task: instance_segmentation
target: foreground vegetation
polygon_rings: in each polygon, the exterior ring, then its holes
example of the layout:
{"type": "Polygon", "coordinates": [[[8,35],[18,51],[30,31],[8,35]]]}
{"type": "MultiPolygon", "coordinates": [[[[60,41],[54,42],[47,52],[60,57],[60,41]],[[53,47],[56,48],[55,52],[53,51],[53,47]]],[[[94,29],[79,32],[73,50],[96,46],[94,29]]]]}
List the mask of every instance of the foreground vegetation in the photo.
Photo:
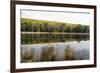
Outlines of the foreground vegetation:
{"type": "Polygon", "coordinates": [[[53,21],[39,20],[31,19],[21,18],[21,31],[24,32],[61,32],[74,33],[89,33],[89,26],[88,25],[76,24],[66,23],[53,21]]]}
{"type": "Polygon", "coordinates": [[[35,53],[33,48],[29,49],[25,48],[21,48],[21,62],[34,62],[35,60],[35,53]]]}
{"type": "Polygon", "coordinates": [[[43,47],[40,55],[40,61],[55,61],[57,56],[57,53],[55,49],[53,48],[55,47],[50,46],[52,47],[43,47]]]}
{"type": "Polygon", "coordinates": [[[35,54],[36,56],[36,51],[35,53],[34,48],[29,49],[25,48],[21,48],[21,62],[23,63],[27,63],[31,62],[29,63],[33,62],[37,62],[41,61],[39,62],[48,61],[62,61],[67,60],[65,61],[70,60],[74,60],[75,58],[74,49],[69,46],[68,46],[64,48],[64,52],[62,53],[64,53],[63,57],[65,58],[61,59],[63,58],[59,59],[58,58],[59,54],[58,56],[58,49],[57,49],[52,46],[48,46],[50,47],[42,47],[42,49],[40,53],[39,59],[36,59],[35,54]]]}
{"type": "Polygon", "coordinates": [[[64,56],[65,60],[74,60],[75,58],[75,50],[68,45],[68,46],[65,47],[64,52],[64,56]]]}

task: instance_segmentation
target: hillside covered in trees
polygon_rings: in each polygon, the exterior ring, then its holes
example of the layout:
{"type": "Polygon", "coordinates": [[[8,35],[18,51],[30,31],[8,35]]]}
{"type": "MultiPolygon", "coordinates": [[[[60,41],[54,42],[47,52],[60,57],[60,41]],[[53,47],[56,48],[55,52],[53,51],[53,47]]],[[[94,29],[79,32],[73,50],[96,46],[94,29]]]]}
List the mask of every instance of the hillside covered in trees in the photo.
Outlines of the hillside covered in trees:
{"type": "Polygon", "coordinates": [[[25,18],[21,18],[21,31],[24,32],[58,32],[71,33],[89,33],[89,25],[76,24],[66,23],[53,21],[41,20],[29,19],[25,18]]]}

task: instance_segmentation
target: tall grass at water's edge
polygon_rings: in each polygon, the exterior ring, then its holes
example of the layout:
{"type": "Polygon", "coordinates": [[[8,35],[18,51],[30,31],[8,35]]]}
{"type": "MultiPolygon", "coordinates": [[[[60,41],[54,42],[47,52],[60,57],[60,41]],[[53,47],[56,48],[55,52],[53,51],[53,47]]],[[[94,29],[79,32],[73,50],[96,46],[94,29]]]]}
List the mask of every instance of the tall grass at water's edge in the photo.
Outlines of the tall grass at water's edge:
{"type": "MultiPolygon", "coordinates": [[[[43,47],[41,50],[40,55],[40,59],[41,63],[43,61],[57,61],[58,54],[58,50],[53,47],[54,46],[51,46],[47,47],[43,47]]],[[[37,60],[35,58],[35,53],[34,48],[29,49],[27,48],[21,48],[21,62],[23,63],[27,62],[25,63],[32,62],[36,62],[37,60]]],[[[70,46],[66,46],[68,47],[65,47],[64,52],[64,59],[62,60],[73,60],[74,58],[74,51],[70,46]]]]}
{"type": "MultiPolygon", "coordinates": [[[[30,63],[35,62],[39,61],[37,62],[50,61],[60,61],[61,60],[62,61],[66,60],[64,61],[72,60],[76,60],[75,57],[75,51],[71,46],[67,45],[68,46],[65,46],[63,53],[62,51],[63,55],[64,58],[61,58],[60,60],[57,59],[59,55],[58,50],[58,49],[52,46],[44,47],[41,48],[41,51],[39,55],[38,53],[39,57],[39,60],[37,60],[35,56],[36,52],[35,52],[34,48],[21,48],[21,63],[30,63]]],[[[86,58],[87,60],[87,55],[86,57],[84,53],[80,58],[79,60],[83,60],[82,59],[84,60],[86,58]]],[[[84,52],[84,51],[83,50],[83,52],[84,52]]]]}
{"type": "Polygon", "coordinates": [[[64,52],[64,59],[67,60],[74,60],[75,58],[75,52],[73,48],[72,49],[69,45],[65,47],[64,52]]]}
{"type": "Polygon", "coordinates": [[[27,62],[31,62],[35,61],[35,53],[33,48],[29,50],[26,48],[21,48],[21,62],[24,62],[22,63],[27,62]]]}
{"type": "Polygon", "coordinates": [[[57,56],[57,52],[55,48],[51,46],[49,47],[45,48],[47,47],[43,47],[41,53],[40,57],[40,61],[55,61],[57,56]]]}

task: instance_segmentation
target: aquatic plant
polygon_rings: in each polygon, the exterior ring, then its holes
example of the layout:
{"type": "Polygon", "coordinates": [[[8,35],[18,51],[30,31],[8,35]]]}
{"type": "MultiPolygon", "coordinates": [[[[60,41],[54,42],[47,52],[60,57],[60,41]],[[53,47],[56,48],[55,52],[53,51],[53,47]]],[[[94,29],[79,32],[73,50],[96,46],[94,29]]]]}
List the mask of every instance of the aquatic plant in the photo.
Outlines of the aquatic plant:
{"type": "Polygon", "coordinates": [[[69,45],[67,45],[64,50],[64,56],[65,60],[74,60],[75,59],[75,55],[73,47],[72,49],[69,45]]]}
{"type": "Polygon", "coordinates": [[[43,47],[40,55],[40,60],[43,61],[55,61],[56,59],[56,52],[54,47],[50,46],[48,47],[43,47]]]}
{"type": "Polygon", "coordinates": [[[30,48],[21,48],[21,62],[34,62],[35,60],[35,53],[33,48],[29,49],[30,48]]]}

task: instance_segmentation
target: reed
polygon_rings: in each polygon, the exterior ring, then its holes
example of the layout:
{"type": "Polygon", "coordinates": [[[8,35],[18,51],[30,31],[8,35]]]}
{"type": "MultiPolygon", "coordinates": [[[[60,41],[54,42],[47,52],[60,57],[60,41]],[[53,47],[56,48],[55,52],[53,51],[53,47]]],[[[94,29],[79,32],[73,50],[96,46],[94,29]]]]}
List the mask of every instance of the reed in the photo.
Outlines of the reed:
{"type": "Polygon", "coordinates": [[[22,63],[33,62],[35,61],[35,53],[33,48],[30,49],[26,48],[21,48],[21,61],[22,63]]]}
{"type": "Polygon", "coordinates": [[[41,52],[40,59],[42,61],[55,61],[56,59],[56,54],[57,56],[55,48],[51,46],[47,47],[43,47],[41,52]]]}
{"type": "Polygon", "coordinates": [[[68,45],[67,45],[64,50],[64,56],[65,60],[74,60],[75,58],[75,53],[73,48],[72,48],[68,45]]]}

